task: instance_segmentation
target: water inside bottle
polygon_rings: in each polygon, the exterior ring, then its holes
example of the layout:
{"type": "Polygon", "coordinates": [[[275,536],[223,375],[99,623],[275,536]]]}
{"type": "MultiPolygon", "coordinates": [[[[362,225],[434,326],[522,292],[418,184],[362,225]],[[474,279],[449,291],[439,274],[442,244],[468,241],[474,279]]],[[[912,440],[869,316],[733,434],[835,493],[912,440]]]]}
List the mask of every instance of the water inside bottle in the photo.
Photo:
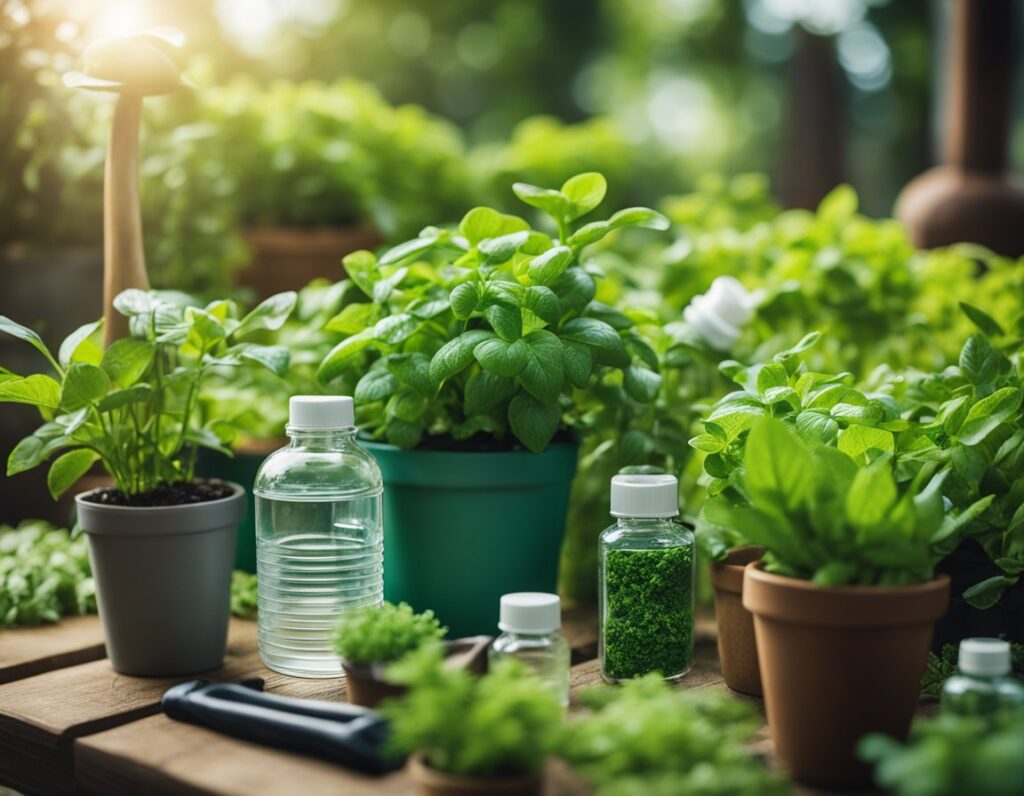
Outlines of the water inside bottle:
{"type": "Polygon", "coordinates": [[[383,544],[379,521],[381,496],[377,494],[333,500],[316,499],[302,500],[293,496],[258,496],[256,500],[258,577],[260,583],[258,609],[259,645],[263,661],[271,670],[307,677],[330,677],[342,674],[339,659],[330,642],[340,616],[353,609],[383,602],[383,544]]]}

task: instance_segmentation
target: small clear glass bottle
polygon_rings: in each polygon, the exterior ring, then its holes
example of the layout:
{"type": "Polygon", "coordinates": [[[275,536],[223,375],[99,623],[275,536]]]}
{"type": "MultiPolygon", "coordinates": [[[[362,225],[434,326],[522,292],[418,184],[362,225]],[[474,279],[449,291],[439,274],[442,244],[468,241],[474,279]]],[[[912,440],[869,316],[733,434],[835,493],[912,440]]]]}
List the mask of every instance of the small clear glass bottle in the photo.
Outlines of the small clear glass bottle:
{"type": "Polygon", "coordinates": [[[695,543],[692,531],[675,520],[679,513],[677,479],[671,475],[616,475],[611,482],[611,513],[618,521],[602,533],[599,540],[599,653],[603,678],[609,682],[619,682],[657,671],[667,680],[676,680],[691,670],[693,654],[695,543]]]}
{"type": "Polygon", "coordinates": [[[957,673],[948,679],[944,685],[941,696],[941,707],[943,711],[965,716],[985,717],[1004,710],[1024,710],[1024,684],[1011,675],[1011,650],[1008,642],[993,638],[969,638],[962,641],[959,648],[957,673]]]}
{"type": "Polygon", "coordinates": [[[501,599],[499,629],[503,632],[492,642],[488,657],[491,664],[504,658],[514,658],[532,668],[543,682],[551,688],[565,708],[569,703],[570,663],[570,644],[557,632],[561,626],[560,601],[558,595],[533,592],[504,594],[501,599]]]}
{"type": "Polygon", "coordinates": [[[295,396],[290,399],[288,432],[290,444],[270,455],[260,467],[255,483],[258,596],[258,645],[261,659],[271,669],[291,675],[307,677],[336,677],[342,674],[339,658],[332,648],[331,637],[341,615],[353,609],[383,603],[382,475],[375,459],[357,444],[352,398],[337,396],[295,396]]]}

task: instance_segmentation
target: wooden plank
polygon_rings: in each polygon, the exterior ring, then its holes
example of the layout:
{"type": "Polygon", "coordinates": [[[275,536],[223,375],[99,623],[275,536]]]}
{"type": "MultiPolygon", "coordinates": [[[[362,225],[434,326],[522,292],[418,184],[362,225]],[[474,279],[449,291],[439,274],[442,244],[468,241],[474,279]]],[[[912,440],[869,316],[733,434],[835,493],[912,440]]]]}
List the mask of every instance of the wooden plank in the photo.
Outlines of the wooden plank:
{"type": "MultiPolygon", "coordinates": [[[[130,677],[113,672],[108,660],[99,660],[52,671],[0,685],[0,782],[27,793],[63,793],[72,790],[72,744],[75,738],[123,724],[159,712],[160,697],[169,686],[195,677],[159,678],[130,677]]],[[[256,624],[249,621],[233,620],[230,628],[227,654],[223,666],[202,676],[214,680],[236,680],[265,674],[256,651],[256,624]]]]}
{"type": "Polygon", "coordinates": [[[68,617],[53,625],[5,630],[0,633],[0,684],[6,683],[53,670],[101,659],[105,657],[104,637],[98,617],[94,616],[68,617]]]}

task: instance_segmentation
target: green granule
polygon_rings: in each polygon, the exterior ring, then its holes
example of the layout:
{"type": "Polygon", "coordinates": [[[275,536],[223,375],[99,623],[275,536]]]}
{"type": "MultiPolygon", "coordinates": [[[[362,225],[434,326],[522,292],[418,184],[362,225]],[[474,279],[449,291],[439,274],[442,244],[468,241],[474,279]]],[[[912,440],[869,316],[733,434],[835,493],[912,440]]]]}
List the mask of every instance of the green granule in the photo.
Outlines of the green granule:
{"type": "Polygon", "coordinates": [[[605,556],[606,608],[604,631],[604,674],[612,679],[629,679],[656,671],[666,678],[688,671],[691,665],[693,624],[692,593],[693,552],[690,546],[647,550],[609,550],[605,556]]]}

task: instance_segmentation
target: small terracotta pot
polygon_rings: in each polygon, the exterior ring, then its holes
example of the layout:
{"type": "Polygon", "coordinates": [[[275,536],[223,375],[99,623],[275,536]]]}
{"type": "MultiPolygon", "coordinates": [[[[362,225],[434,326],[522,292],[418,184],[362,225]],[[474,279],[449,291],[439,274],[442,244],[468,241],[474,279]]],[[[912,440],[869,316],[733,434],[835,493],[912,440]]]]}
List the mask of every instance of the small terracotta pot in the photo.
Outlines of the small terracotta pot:
{"type": "Polygon", "coordinates": [[[864,787],[870,784],[870,768],[857,760],[855,749],[860,738],[869,732],[881,732],[905,740],[916,707],[935,621],[946,612],[949,601],[949,578],[943,574],[924,584],[902,587],[820,587],[810,582],[766,573],[759,561],[746,566],[742,603],[753,615],[767,717],[777,757],[799,782],[815,787],[839,789],[864,787]]]}
{"type": "MultiPolygon", "coordinates": [[[[385,679],[387,664],[378,664],[361,666],[342,660],[342,665],[347,681],[347,696],[351,703],[370,708],[377,708],[385,698],[401,696],[408,692],[406,687],[390,683],[385,679]]],[[[446,659],[445,666],[463,668],[475,674],[486,673],[487,653],[492,637],[488,636],[474,636],[444,642],[446,659]]]]}
{"type": "Polygon", "coordinates": [[[742,605],[742,589],[745,565],[760,560],[764,552],[763,547],[745,546],[730,549],[726,559],[711,563],[711,581],[715,594],[715,609],[717,624],[717,643],[722,673],[728,687],[738,692],[758,697],[762,694],[753,617],[742,605]]]}
{"type": "Polygon", "coordinates": [[[541,775],[533,775],[500,779],[494,778],[459,776],[442,772],[427,765],[422,755],[417,753],[409,758],[408,771],[418,790],[424,796],[537,796],[541,793],[543,781],[541,775]]]}

